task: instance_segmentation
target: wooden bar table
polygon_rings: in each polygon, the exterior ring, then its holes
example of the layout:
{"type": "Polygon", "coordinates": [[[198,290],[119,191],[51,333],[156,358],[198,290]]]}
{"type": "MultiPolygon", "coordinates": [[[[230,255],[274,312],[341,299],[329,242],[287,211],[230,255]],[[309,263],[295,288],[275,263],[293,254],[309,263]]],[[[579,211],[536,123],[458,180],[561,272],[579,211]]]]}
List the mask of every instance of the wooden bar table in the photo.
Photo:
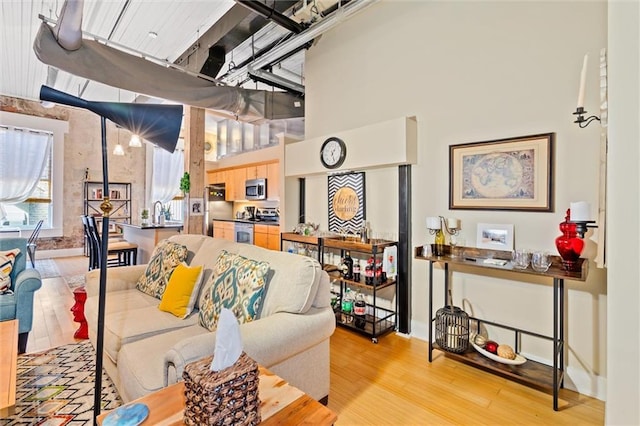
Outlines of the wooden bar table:
{"type": "Polygon", "coordinates": [[[15,406],[17,371],[18,341],[18,320],[0,321],[0,417],[7,417],[13,414],[15,406]]]}
{"type": "MultiPolygon", "coordinates": [[[[306,425],[333,425],[337,419],[337,415],[331,410],[300,390],[292,386],[281,378],[260,366],[259,386],[258,391],[261,402],[260,407],[262,420],[261,425],[283,425],[287,424],[306,425]]],[[[131,402],[147,404],[149,411],[149,415],[140,425],[149,426],[153,425],[164,426],[184,425],[183,420],[185,405],[184,382],[180,382],[131,402]]],[[[103,420],[110,413],[106,412],[97,417],[97,425],[102,425],[103,420]]]]}

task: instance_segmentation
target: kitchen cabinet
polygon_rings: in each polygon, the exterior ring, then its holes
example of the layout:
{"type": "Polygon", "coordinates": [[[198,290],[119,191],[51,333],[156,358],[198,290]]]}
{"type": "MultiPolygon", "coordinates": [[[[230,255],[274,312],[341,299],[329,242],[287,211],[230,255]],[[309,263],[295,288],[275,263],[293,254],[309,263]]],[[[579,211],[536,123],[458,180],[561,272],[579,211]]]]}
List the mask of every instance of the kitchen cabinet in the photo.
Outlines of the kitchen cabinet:
{"type": "MultiPolygon", "coordinates": [[[[564,271],[560,257],[552,256],[552,264],[546,272],[535,272],[530,266],[525,269],[515,269],[510,261],[512,252],[469,248],[464,248],[464,255],[460,257],[450,256],[450,248],[446,245],[443,256],[424,256],[422,247],[415,247],[414,258],[428,261],[429,293],[428,301],[430,323],[435,320],[433,313],[433,263],[442,264],[444,271],[444,283],[445,305],[449,305],[446,298],[450,288],[450,268],[463,267],[466,273],[475,274],[508,274],[515,279],[526,282],[528,277],[541,278],[551,278],[553,282],[552,300],[553,306],[553,329],[552,336],[546,336],[536,332],[528,331],[511,326],[469,316],[470,325],[475,323],[475,329],[481,330],[484,324],[510,330],[514,336],[514,351],[518,354],[522,335],[529,335],[552,342],[553,360],[551,366],[530,360],[520,365],[508,365],[496,362],[485,357],[471,347],[464,353],[454,353],[443,350],[446,356],[501,376],[535,388],[550,391],[553,395],[553,410],[558,410],[559,388],[563,387],[565,350],[565,300],[564,279],[585,281],[588,273],[588,261],[580,257],[580,270],[573,272],[564,271]],[[503,266],[481,261],[488,258],[506,260],[503,266]]],[[[441,349],[433,340],[433,328],[429,327],[428,361],[432,362],[432,349],[441,349]]]]}
{"type": "Polygon", "coordinates": [[[213,220],[213,234],[215,238],[219,238],[224,239],[231,241],[235,241],[234,228],[234,221],[217,221],[213,220]]]}
{"type": "Polygon", "coordinates": [[[279,200],[279,177],[280,173],[279,162],[271,163],[266,165],[267,169],[266,175],[267,179],[267,198],[270,200],[279,200]]]}
{"type": "Polygon", "coordinates": [[[242,200],[246,199],[245,194],[246,168],[237,168],[233,169],[226,170],[226,192],[228,195],[228,201],[242,200]]]}
{"type": "Polygon", "coordinates": [[[265,164],[259,164],[261,165],[250,166],[246,167],[246,179],[268,178],[267,177],[267,165],[265,164]]]}
{"type": "Polygon", "coordinates": [[[279,161],[272,161],[270,162],[252,164],[245,166],[212,170],[207,171],[207,180],[208,184],[215,184],[224,183],[226,191],[225,201],[232,201],[245,200],[245,181],[249,179],[267,178],[267,198],[271,200],[279,200],[279,161]]]}
{"type": "Polygon", "coordinates": [[[262,247],[273,250],[280,250],[280,228],[278,225],[274,225],[254,224],[254,245],[262,247]]]}
{"type": "Polygon", "coordinates": [[[373,239],[368,243],[363,243],[358,239],[353,238],[308,236],[292,233],[281,233],[281,249],[299,253],[307,253],[313,257],[317,257],[323,268],[328,273],[333,285],[338,285],[338,291],[335,295],[336,302],[333,306],[337,325],[344,327],[364,335],[370,337],[373,343],[378,343],[378,337],[395,329],[397,320],[397,307],[394,302],[397,282],[395,276],[384,277],[374,273],[373,284],[367,284],[365,277],[365,266],[368,259],[372,259],[374,265],[382,262],[385,247],[397,247],[397,242],[385,240],[373,239]],[[366,302],[366,313],[364,318],[357,317],[351,312],[343,312],[341,302],[346,293],[348,287],[354,295],[358,291],[364,294],[366,302]],[[343,278],[337,266],[348,251],[354,260],[358,259],[361,268],[361,275],[359,280],[343,278]],[[385,298],[380,297],[381,293],[385,298]]]}

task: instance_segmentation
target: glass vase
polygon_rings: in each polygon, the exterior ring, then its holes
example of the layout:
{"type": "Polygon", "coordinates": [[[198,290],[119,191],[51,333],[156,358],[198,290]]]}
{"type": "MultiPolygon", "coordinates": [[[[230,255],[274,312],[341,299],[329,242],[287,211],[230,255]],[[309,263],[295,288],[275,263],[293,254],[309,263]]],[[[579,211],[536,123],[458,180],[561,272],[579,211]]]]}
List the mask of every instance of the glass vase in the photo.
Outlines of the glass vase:
{"type": "Polygon", "coordinates": [[[565,221],[559,224],[560,231],[562,232],[562,235],[557,237],[555,241],[556,247],[562,259],[563,266],[566,271],[575,272],[580,271],[581,267],[579,260],[581,254],[584,247],[584,241],[576,235],[576,224],[569,222],[570,214],[570,210],[568,209],[565,217],[565,221]]]}

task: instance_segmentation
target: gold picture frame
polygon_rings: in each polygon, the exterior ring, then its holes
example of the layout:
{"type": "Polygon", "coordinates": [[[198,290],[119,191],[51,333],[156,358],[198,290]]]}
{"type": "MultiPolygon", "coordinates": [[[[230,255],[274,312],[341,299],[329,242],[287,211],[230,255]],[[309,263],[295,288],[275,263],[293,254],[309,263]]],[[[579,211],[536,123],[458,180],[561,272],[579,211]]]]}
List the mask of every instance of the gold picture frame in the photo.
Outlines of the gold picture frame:
{"type": "Polygon", "coordinates": [[[449,209],[485,210],[511,210],[541,212],[553,212],[554,206],[553,180],[554,172],[553,160],[555,133],[542,134],[488,141],[454,145],[450,145],[449,209]]]}

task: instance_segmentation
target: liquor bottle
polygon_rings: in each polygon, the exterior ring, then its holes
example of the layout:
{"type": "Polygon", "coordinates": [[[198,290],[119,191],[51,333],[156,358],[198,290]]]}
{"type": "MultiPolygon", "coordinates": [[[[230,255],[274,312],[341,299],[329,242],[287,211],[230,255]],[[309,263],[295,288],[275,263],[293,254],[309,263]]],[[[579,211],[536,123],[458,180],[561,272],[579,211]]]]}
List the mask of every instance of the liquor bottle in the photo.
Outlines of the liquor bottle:
{"type": "Polygon", "coordinates": [[[350,255],[350,251],[346,251],[345,254],[345,258],[344,256],[343,262],[346,266],[346,272],[343,268],[344,274],[344,278],[347,279],[353,279],[353,270],[354,262],[350,255]]]}
{"type": "Polygon", "coordinates": [[[364,329],[366,324],[366,304],[363,292],[358,291],[355,296],[355,300],[353,309],[355,318],[355,326],[360,329],[364,329]]]}
{"type": "Polygon", "coordinates": [[[434,241],[435,247],[435,253],[433,253],[437,256],[443,256],[444,254],[445,237],[443,232],[439,229],[436,233],[434,241]]]}
{"type": "Polygon", "coordinates": [[[342,313],[341,314],[341,321],[344,323],[351,323],[353,320],[353,299],[351,295],[351,290],[347,287],[343,296],[341,306],[342,313]]]}

